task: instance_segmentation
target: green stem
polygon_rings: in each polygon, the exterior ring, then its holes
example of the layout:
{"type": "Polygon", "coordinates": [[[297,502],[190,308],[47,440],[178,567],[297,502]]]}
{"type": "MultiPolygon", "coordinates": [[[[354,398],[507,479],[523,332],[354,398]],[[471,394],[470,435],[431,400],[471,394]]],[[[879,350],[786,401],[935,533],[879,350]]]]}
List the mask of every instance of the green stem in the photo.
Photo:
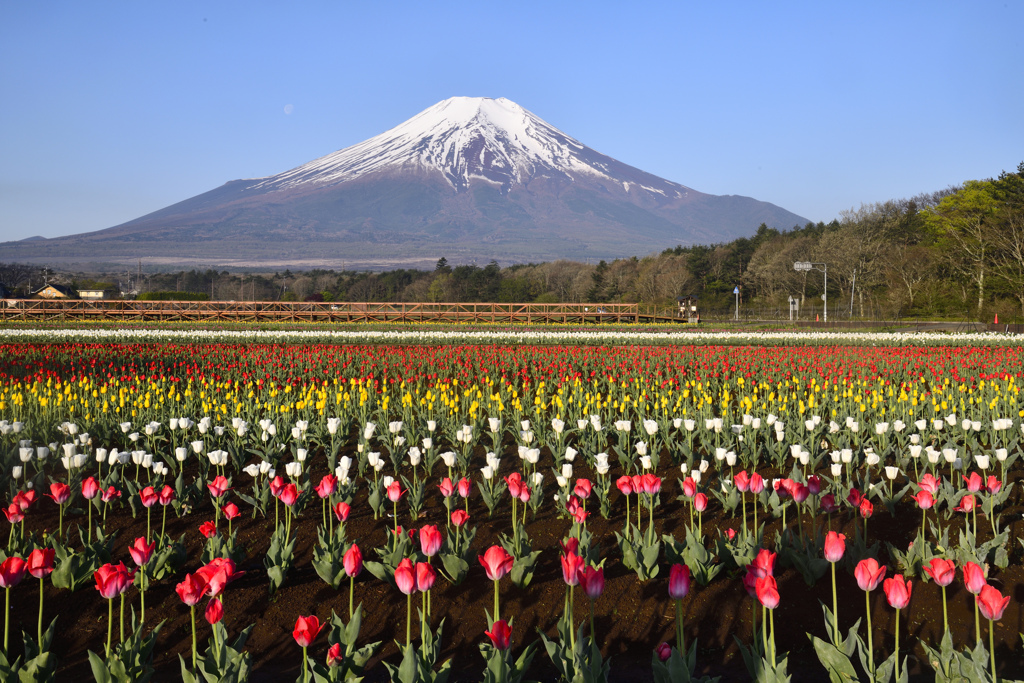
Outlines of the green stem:
{"type": "Polygon", "coordinates": [[[989,623],[990,624],[989,631],[989,645],[991,669],[992,679],[993,683],[998,683],[995,660],[994,633],[994,622],[990,618],[989,623]]]}
{"type": "Polygon", "coordinates": [[[873,634],[871,624],[871,616],[870,593],[869,591],[865,591],[865,598],[867,622],[868,642],[868,661],[870,666],[871,680],[875,681],[875,665],[873,651],[873,634]]]}
{"type": "Polygon", "coordinates": [[[978,600],[974,599],[975,624],[976,636],[976,644],[979,644],[981,642],[980,621],[979,611],[977,601],[978,600]]]}
{"type": "Polygon", "coordinates": [[[776,649],[774,627],[774,610],[769,610],[770,621],[771,627],[771,636],[770,640],[771,652],[771,659],[773,670],[776,665],[776,649]]]}
{"type": "Polygon", "coordinates": [[[308,681],[307,653],[307,648],[305,645],[303,648],[303,662],[302,666],[303,668],[302,679],[304,682],[308,681]]]}
{"type": "Polygon", "coordinates": [[[40,648],[42,648],[42,627],[43,621],[44,599],[44,580],[42,575],[39,580],[40,589],[39,592],[39,606],[38,623],[37,642],[40,648]]]}
{"type": "Polygon", "coordinates": [[[120,643],[123,643],[125,639],[124,618],[125,596],[124,592],[121,593],[120,608],[120,643]]]}
{"type": "Polygon", "coordinates": [[[499,583],[496,579],[493,583],[494,585],[494,614],[493,618],[495,622],[500,620],[499,609],[499,583]]]}
{"type": "Polygon", "coordinates": [[[900,677],[899,672],[899,622],[900,610],[896,609],[895,630],[895,680],[899,681],[900,677]]]}
{"type": "Polygon", "coordinates": [[[948,615],[947,606],[946,587],[942,585],[943,604],[944,626],[946,631],[948,632],[948,615]]]}
{"type": "Polygon", "coordinates": [[[354,576],[351,576],[350,579],[349,608],[349,614],[350,622],[353,616],[354,582],[354,576]]]}
{"type": "Polygon", "coordinates": [[[409,647],[411,640],[411,592],[407,596],[407,608],[406,631],[406,646],[409,647]]]}
{"type": "Polygon", "coordinates": [[[836,583],[836,562],[831,562],[832,580],[833,615],[834,637],[834,645],[839,646],[841,639],[838,621],[837,594],[836,583]]]}
{"type": "Polygon", "coordinates": [[[590,628],[591,640],[596,643],[596,633],[594,625],[594,600],[589,600],[590,616],[590,628]]]}
{"type": "Polygon", "coordinates": [[[685,656],[686,649],[685,651],[684,633],[681,600],[676,598],[675,602],[676,614],[676,640],[677,646],[681,654],[685,656]]]}
{"type": "Polygon", "coordinates": [[[10,588],[8,587],[5,591],[5,617],[4,640],[4,654],[7,654],[8,650],[8,635],[9,629],[10,607],[10,588]]]}
{"type": "Polygon", "coordinates": [[[167,505],[163,506],[162,516],[161,539],[164,537],[166,529],[167,505]]]}
{"type": "Polygon", "coordinates": [[[87,501],[88,515],[88,542],[91,546],[92,538],[92,525],[91,521],[92,513],[92,500],[87,501]]]}
{"type": "Polygon", "coordinates": [[[193,604],[190,608],[191,612],[192,640],[192,668],[196,670],[197,664],[197,647],[196,628],[195,607],[193,604]]]}
{"type": "Polygon", "coordinates": [[[113,598],[108,598],[108,630],[105,651],[106,656],[109,658],[111,649],[112,629],[113,623],[113,598]]]}

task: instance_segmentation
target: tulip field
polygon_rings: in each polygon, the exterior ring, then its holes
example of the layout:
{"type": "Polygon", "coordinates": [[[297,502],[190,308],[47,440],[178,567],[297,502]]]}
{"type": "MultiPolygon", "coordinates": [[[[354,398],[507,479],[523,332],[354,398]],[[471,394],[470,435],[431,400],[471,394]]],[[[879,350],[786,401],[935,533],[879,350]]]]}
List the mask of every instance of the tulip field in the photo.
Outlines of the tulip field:
{"type": "Polygon", "coordinates": [[[502,681],[1007,681],[1024,679],[1024,399],[1024,351],[1007,336],[918,337],[855,334],[695,337],[594,332],[594,337],[437,331],[410,338],[271,335],[0,330],[0,480],[6,524],[0,578],[5,604],[1,681],[502,681]]]}

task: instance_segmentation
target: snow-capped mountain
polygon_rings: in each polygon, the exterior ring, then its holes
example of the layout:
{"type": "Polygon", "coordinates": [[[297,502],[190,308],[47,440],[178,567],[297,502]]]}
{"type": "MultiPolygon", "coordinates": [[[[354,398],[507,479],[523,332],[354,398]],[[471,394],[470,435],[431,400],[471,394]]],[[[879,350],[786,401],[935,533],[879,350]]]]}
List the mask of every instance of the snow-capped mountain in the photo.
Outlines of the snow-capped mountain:
{"type": "MultiPolygon", "coordinates": [[[[636,171],[587,147],[509,99],[454,97],[438,103],[389,131],[281,174],[262,179],[251,187],[255,189],[287,189],[309,184],[327,185],[349,181],[374,172],[409,170],[439,171],[454,190],[466,190],[474,180],[492,183],[507,192],[516,185],[525,185],[538,176],[574,182],[581,176],[613,181],[626,170],[636,171]]],[[[651,176],[650,180],[659,187],[636,187],[666,196],[682,197],[689,188],[651,176]]],[[[637,184],[622,180],[625,191],[637,184]]]]}
{"type": "Polygon", "coordinates": [[[599,153],[508,99],[456,97],[440,102],[387,132],[277,175],[235,181],[124,224],[96,232],[34,243],[3,244],[11,260],[150,261],[172,264],[199,264],[348,267],[425,266],[445,255],[451,263],[497,260],[501,263],[569,259],[604,259],[645,254],[681,244],[715,243],[753,234],[761,223],[788,229],[807,220],[776,206],[746,197],[709,195],[653,175],[599,153]]]}

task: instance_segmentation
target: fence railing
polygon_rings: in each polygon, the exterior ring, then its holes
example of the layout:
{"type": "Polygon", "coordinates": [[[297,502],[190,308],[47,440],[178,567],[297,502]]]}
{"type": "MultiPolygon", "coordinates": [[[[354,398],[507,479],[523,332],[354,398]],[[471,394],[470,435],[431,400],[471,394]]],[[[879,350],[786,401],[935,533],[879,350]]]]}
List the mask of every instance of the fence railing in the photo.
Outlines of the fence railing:
{"type": "Polygon", "coordinates": [[[384,303],[362,302],[263,302],[223,301],[42,300],[8,299],[0,301],[0,321],[166,321],[229,322],[455,322],[544,324],[551,323],[633,322],[641,317],[639,304],[588,304],[488,303],[384,303]]]}

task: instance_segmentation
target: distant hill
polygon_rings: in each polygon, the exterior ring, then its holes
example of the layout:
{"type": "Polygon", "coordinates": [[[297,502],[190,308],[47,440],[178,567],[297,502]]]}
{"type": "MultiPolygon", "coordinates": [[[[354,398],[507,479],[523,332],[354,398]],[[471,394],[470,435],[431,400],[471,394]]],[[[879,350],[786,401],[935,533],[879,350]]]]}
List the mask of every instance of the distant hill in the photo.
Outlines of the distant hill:
{"type": "Polygon", "coordinates": [[[769,203],[742,196],[706,194],[629,166],[583,145],[508,99],[456,97],[440,102],[385,133],[278,175],[235,181],[121,225],[94,232],[34,242],[28,240],[0,245],[6,260],[28,261],[189,264],[358,267],[424,266],[445,255],[452,263],[496,260],[503,263],[562,259],[604,259],[645,254],[680,244],[716,243],[752,234],[762,222],[785,230],[808,220],[769,203]]]}

